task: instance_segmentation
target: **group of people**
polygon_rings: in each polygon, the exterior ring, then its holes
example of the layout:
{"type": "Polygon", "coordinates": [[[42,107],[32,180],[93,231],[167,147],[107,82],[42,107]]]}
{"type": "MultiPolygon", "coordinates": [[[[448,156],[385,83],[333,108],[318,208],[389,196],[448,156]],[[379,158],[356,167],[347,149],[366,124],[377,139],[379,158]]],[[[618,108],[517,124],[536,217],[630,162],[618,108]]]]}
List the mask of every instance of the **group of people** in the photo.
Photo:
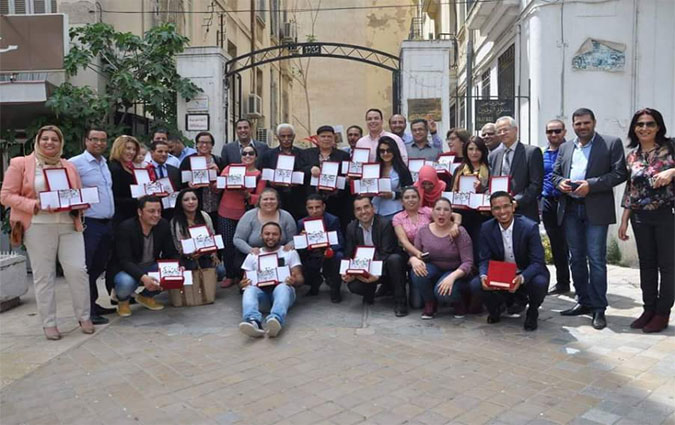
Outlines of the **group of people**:
{"type": "Polygon", "coordinates": [[[547,148],[521,144],[515,119],[503,116],[474,136],[464,129],[451,129],[446,135],[447,151],[453,152],[455,164],[449,174],[428,164],[413,172],[407,167],[411,158],[435,162],[445,150],[433,120],[413,119],[408,134],[405,116],[393,115],[385,132],[382,112],[376,108],[366,111],[367,134],[357,125],[347,128],[348,147],[338,149],[332,126],[319,127],[316,146],[304,150],[294,146],[295,130],[289,123],[276,128],[277,148],[251,139],[251,123],[244,118],[236,123],[237,140],[224,145],[219,157],[212,152],[216,140],[208,131],[197,134],[193,149],[163,130],[156,130],[148,149],[131,136],[119,136],[113,141],[107,160],[108,136],[102,128],[91,128],[86,135],[84,152],[68,160],[62,158],[64,137],[55,125],[39,129],[31,155],[13,158],[3,180],[0,202],[11,209],[12,234],[25,245],[31,261],[38,310],[47,339],[61,339],[56,320],[55,271],[57,256],[71,291],[76,319],[85,333],[94,333],[94,325],[107,323],[106,314],[132,315],[132,302],[156,311],[165,308],[155,297],[164,289],[154,273],[160,260],[178,259],[186,271],[215,267],[224,288],[237,284],[242,293],[242,332],[253,337],[279,335],[300,286],[308,286],[307,296],[317,296],[324,281],[334,304],[342,301],[342,285],[371,305],[378,296],[392,295],[396,317],[407,316],[409,307],[422,308],[422,319],[433,319],[440,306],[449,305],[455,317],[479,313],[487,307],[487,323],[498,323],[503,314],[518,315],[525,311],[524,330],[537,329],[538,310],[547,293],[566,294],[573,280],[578,304],[560,313],[565,316],[591,314],[594,329],[606,327],[607,287],[606,253],[608,226],[615,222],[613,188],[626,180],[618,238],[628,240],[627,227],[630,220],[638,250],[644,311],[630,326],[654,333],[667,327],[674,298],[675,148],[659,111],[647,108],[634,113],[628,135],[630,152],[626,157],[620,139],[596,133],[594,112],[581,107],[571,115],[575,137],[567,141],[565,123],[556,119],[546,124],[547,148]],[[350,163],[354,149],[369,149],[369,162],[380,164],[380,178],[389,179],[388,190],[366,196],[350,191],[356,177],[345,176],[345,189],[317,186],[325,162],[350,163]],[[97,187],[99,202],[67,209],[42,208],[39,193],[49,190],[45,169],[64,168],[72,189],[97,187]],[[191,156],[204,156],[208,169],[226,178],[235,166],[256,184],[235,188],[193,184],[180,176],[191,169],[191,156]],[[167,178],[178,193],[174,205],[167,206],[158,195],[132,196],[135,169],[146,169],[152,180],[167,178]],[[222,235],[223,250],[205,255],[182,252],[192,226],[205,226],[211,235],[222,235]],[[476,176],[472,191],[489,196],[489,209],[458,208],[443,194],[460,191],[460,176],[476,176]],[[262,178],[262,169],[275,169],[280,155],[294,156],[293,170],[305,176],[302,184],[281,184],[262,178]],[[329,244],[295,248],[293,236],[306,234],[305,223],[320,218],[325,231],[337,235],[329,244]],[[261,257],[276,254],[278,265],[289,271],[273,285],[259,286],[254,277],[261,257]],[[353,273],[340,265],[363,247],[375,248],[371,261],[382,264],[380,272],[353,273]],[[493,287],[488,278],[490,261],[514,263],[517,271],[507,290],[493,287]],[[552,289],[539,230],[540,216],[551,243],[557,279],[552,289]],[[96,280],[105,272],[107,289],[117,309],[100,306],[96,280]],[[508,190],[489,191],[492,176],[508,176],[508,190]],[[261,304],[270,304],[269,314],[263,322],[261,304]]]}

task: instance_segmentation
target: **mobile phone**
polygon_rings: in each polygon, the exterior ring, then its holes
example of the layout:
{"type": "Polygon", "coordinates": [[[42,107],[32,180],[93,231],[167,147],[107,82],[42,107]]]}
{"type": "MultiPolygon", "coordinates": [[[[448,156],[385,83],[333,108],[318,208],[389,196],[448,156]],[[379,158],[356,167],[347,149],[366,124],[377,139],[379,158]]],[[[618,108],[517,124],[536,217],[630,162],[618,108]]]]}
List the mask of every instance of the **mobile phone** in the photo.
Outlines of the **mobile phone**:
{"type": "Polygon", "coordinates": [[[426,261],[425,262],[429,260],[429,252],[423,252],[420,256],[422,261],[426,261]]]}
{"type": "Polygon", "coordinates": [[[569,181],[568,184],[572,189],[574,192],[580,185],[581,184],[576,182],[570,181],[569,181]]]}

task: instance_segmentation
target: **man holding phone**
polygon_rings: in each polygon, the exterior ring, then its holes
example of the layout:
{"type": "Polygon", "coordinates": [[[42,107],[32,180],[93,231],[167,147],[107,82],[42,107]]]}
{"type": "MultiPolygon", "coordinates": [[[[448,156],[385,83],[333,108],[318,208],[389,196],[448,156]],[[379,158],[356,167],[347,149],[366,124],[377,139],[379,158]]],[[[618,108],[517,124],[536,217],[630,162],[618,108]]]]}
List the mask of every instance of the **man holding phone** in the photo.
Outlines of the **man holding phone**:
{"type": "Polygon", "coordinates": [[[596,329],[603,329],[606,325],[605,310],[607,306],[607,281],[606,258],[607,234],[609,224],[616,223],[613,188],[627,179],[624,151],[619,138],[599,134],[595,132],[596,119],[591,109],[579,108],[572,114],[573,128],[577,136],[573,141],[562,145],[553,169],[552,180],[556,188],[564,194],[559,199],[557,219],[564,227],[571,255],[571,270],[578,303],[573,308],[560,312],[564,316],[574,316],[586,314],[593,314],[592,326],[596,329]]]}

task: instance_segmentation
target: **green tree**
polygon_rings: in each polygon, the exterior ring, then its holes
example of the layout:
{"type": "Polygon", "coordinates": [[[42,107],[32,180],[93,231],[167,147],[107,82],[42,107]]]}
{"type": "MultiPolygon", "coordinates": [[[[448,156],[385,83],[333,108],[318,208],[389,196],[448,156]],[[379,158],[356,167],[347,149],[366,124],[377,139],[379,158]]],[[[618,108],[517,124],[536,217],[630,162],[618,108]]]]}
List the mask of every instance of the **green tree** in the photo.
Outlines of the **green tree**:
{"type": "Polygon", "coordinates": [[[71,49],[64,59],[64,67],[68,77],[74,76],[81,70],[89,68],[103,76],[106,82],[105,91],[97,93],[89,87],[77,87],[67,82],[57,88],[46,104],[56,115],[58,125],[62,127],[67,138],[66,151],[79,151],[86,127],[95,124],[107,126],[111,134],[119,133],[124,126],[125,120],[134,106],[142,106],[148,117],[172,129],[176,129],[176,101],[178,95],[189,99],[202,91],[188,79],[180,76],[176,70],[175,55],[183,51],[189,42],[188,38],[177,33],[174,25],[169,23],[153,27],[141,37],[130,33],[117,32],[112,26],[102,23],[70,28],[71,49]]]}

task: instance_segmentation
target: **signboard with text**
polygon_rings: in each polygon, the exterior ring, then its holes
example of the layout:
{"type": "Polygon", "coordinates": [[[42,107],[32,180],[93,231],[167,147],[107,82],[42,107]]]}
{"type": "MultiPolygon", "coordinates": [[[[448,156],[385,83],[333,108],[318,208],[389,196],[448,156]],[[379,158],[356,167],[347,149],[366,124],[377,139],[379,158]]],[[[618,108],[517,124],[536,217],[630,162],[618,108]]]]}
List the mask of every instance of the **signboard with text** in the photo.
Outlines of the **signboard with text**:
{"type": "Polygon", "coordinates": [[[514,117],[515,108],[514,107],[514,99],[475,99],[475,130],[480,130],[486,123],[494,123],[499,117],[506,116],[514,117]]]}

